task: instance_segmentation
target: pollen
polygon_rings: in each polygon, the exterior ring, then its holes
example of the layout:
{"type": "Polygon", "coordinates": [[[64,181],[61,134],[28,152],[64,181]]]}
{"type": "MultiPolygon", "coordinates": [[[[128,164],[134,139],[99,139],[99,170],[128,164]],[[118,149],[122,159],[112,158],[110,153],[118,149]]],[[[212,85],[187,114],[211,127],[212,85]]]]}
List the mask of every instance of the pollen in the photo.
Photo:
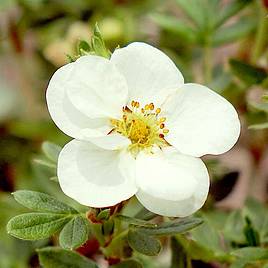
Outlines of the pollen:
{"type": "Polygon", "coordinates": [[[110,121],[113,128],[113,132],[117,132],[126,137],[131,141],[131,143],[128,148],[135,156],[142,150],[151,150],[153,146],[157,146],[161,148],[168,145],[164,138],[169,132],[164,123],[167,119],[164,117],[159,117],[161,113],[161,108],[155,108],[154,103],[147,103],[142,108],[138,101],[132,100],[130,104],[130,109],[127,105],[123,108],[122,119],[111,119],[110,121]]]}

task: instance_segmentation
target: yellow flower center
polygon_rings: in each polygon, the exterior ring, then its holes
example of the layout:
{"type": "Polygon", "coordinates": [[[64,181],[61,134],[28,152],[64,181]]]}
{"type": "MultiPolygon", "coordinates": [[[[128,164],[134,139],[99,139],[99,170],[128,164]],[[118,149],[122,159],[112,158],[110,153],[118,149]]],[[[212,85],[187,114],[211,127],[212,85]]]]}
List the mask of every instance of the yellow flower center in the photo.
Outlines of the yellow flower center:
{"type": "Polygon", "coordinates": [[[168,145],[164,138],[166,134],[168,134],[169,130],[165,128],[166,117],[160,117],[161,109],[155,107],[153,103],[147,104],[141,108],[139,102],[133,101],[131,103],[131,109],[127,107],[123,107],[122,119],[118,120],[116,119],[112,119],[111,122],[114,131],[130,139],[131,143],[128,148],[135,156],[140,151],[144,149],[148,149],[149,150],[155,145],[161,148],[168,145]]]}

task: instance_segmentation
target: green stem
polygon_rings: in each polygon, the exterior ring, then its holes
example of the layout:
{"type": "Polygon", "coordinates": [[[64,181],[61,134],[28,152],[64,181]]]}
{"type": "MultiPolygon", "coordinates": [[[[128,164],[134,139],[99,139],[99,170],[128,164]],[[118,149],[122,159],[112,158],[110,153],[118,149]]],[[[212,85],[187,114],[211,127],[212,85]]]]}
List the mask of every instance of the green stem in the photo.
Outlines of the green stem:
{"type": "Polygon", "coordinates": [[[192,268],[192,264],[191,259],[188,255],[187,257],[187,265],[186,263],[187,268],[192,268]]]}
{"type": "Polygon", "coordinates": [[[102,249],[103,252],[106,257],[112,256],[115,255],[121,255],[120,253],[121,247],[122,249],[121,241],[125,239],[125,238],[128,233],[128,229],[126,229],[115,237],[114,237],[112,241],[109,245],[108,247],[102,249]]]}
{"type": "Polygon", "coordinates": [[[253,51],[251,55],[251,63],[255,64],[258,60],[262,53],[264,49],[268,34],[268,19],[266,16],[266,12],[264,8],[262,3],[260,1],[259,6],[259,22],[255,40],[255,45],[254,43],[253,51]]]}
{"type": "Polygon", "coordinates": [[[204,79],[206,84],[207,84],[211,81],[212,77],[212,60],[211,62],[212,56],[212,51],[211,46],[209,42],[207,42],[204,47],[203,63],[204,65],[204,79]]]}

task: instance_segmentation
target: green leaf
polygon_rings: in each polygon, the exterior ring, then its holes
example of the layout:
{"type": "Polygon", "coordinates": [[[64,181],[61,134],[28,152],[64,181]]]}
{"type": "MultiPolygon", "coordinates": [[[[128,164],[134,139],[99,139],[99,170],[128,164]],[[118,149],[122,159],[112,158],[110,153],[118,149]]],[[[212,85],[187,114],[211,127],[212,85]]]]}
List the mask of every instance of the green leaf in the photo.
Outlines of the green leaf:
{"type": "Polygon", "coordinates": [[[216,28],[223,24],[223,23],[231,17],[235,15],[241,10],[245,7],[250,3],[253,1],[251,0],[233,0],[232,2],[224,6],[224,7],[219,13],[216,20],[215,25],[214,27],[216,28]]]}
{"type": "Polygon", "coordinates": [[[260,238],[259,234],[252,225],[252,223],[248,216],[244,219],[246,220],[246,224],[243,230],[243,232],[246,238],[248,246],[250,246],[255,247],[260,245],[260,238]]]}
{"type": "Polygon", "coordinates": [[[57,163],[58,157],[60,152],[62,148],[59,146],[53,143],[46,141],[47,142],[43,142],[42,146],[42,150],[48,159],[50,159],[52,162],[57,163]]]}
{"type": "Polygon", "coordinates": [[[100,212],[98,214],[96,218],[99,220],[108,220],[110,216],[110,209],[105,209],[100,212]]]}
{"type": "Polygon", "coordinates": [[[142,226],[157,227],[157,224],[151,223],[147,221],[135,218],[130,217],[123,215],[117,215],[117,218],[130,224],[137,226],[142,226]]]}
{"type": "Polygon", "coordinates": [[[106,58],[110,58],[111,54],[109,50],[106,48],[105,43],[102,36],[98,26],[97,23],[95,24],[94,33],[91,40],[91,47],[93,51],[92,52],[96,55],[101,56],[106,58]]]}
{"type": "Polygon", "coordinates": [[[15,200],[22,205],[30,209],[37,211],[44,212],[48,212],[60,214],[74,214],[78,213],[75,209],[71,207],[66,204],[59,201],[55,198],[47,194],[34,191],[24,190],[20,190],[13,193],[15,200]]]}
{"type": "Polygon", "coordinates": [[[27,214],[22,214],[14,217],[8,222],[7,227],[7,232],[11,235],[20,239],[29,240],[35,240],[47,238],[60,230],[71,218],[65,214],[59,214],[37,213],[25,213],[27,214]]]}
{"type": "Polygon", "coordinates": [[[134,227],[138,230],[148,235],[170,235],[182,233],[186,232],[194,228],[202,223],[204,221],[200,218],[186,218],[184,219],[180,219],[168,222],[165,222],[157,225],[157,227],[148,227],[150,226],[144,227],[134,227]]]}
{"type": "Polygon", "coordinates": [[[223,252],[220,234],[208,221],[209,220],[205,219],[203,224],[200,226],[191,231],[192,238],[200,245],[205,248],[213,251],[219,253],[219,254],[223,252]]]}
{"type": "Polygon", "coordinates": [[[78,53],[80,56],[85,55],[86,55],[90,52],[91,48],[89,44],[85,40],[81,40],[80,42],[79,40],[78,49],[78,53]]]}
{"type": "Polygon", "coordinates": [[[183,11],[187,14],[189,18],[191,18],[194,23],[200,28],[203,28],[205,23],[205,17],[207,14],[205,13],[207,13],[204,7],[204,1],[196,0],[176,0],[176,1],[183,11]]]}
{"type": "Polygon", "coordinates": [[[158,239],[155,238],[146,234],[143,232],[137,230],[131,229],[130,229],[128,233],[128,241],[131,248],[145,255],[151,256],[155,256],[158,255],[161,249],[161,244],[158,239]]]}
{"type": "Polygon", "coordinates": [[[196,39],[197,34],[195,30],[190,26],[189,26],[184,22],[174,17],[166,15],[158,14],[154,14],[150,16],[153,20],[155,22],[165,30],[166,30],[175,34],[176,34],[181,37],[185,41],[192,43],[196,42],[197,37],[196,39]]]}
{"type": "Polygon", "coordinates": [[[268,122],[264,122],[266,123],[254,124],[249,126],[248,128],[251,129],[258,130],[267,129],[268,127],[268,122]]]}
{"type": "Polygon", "coordinates": [[[149,220],[150,220],[158,216],[158,215],[150,211],[143,207],[142,208],[135,216],[135,218],[136,218],[148,221],[149,220]]]}
{"type": "Polygon", "coordinates": [[[212,45],[217,46],[228,43],[234,42],[243,38],[253,31],[256,27],[256,20],[254,19],[249,19],[241,18],[239,21],[229,26],[223,27],[216,31],[212,38],[212,45]]]}
{"type": "Polygon", "coordinates": [[[182,235],[175,236],[179,242],[183,247],[187,254],[189,256],[194,260],[201,260],[205,262],[215,261],[216,260],[220,260],[217,258],[221,258],[221,256],[216,256],[216,253],[213,252],[213,250],[206,248],[201,245],[195,241],[190,239],[185,238],[183,235],[182,235]]]}
{"type": "Polygon", "coordinates": [[[114,220],[115,219],[111,218],[108,220],[103,222],[102,227],[102,231],[103,235],[108,236],[112,234],[114,230],[114,220]]]}
{"type": "Polygon", "coordinates": [[[232,255],[237,257],[237,260],[229,267],[232,268],[242,268],[246,266],[248,264],[253,263],[257,261],[268,260],[268,249],[266,248],[250,247],[246,247],[234,251],[233,250],[232,255]]]}
{"type": "Polygon", "coordinates": [[[240,243],[238,244],[245,243],[245,238],[243,234],[243,230],[244,222],[241,212],[242,211],[233,211],[228,215],[223,231],[224,236],[229,240],[233,242],[240,243]]]}
{"type": "Polygon", "coordinates": [[[39,258],[41,265],[45,268],[64,268],[68,267],[73,268],[98,268],[97,264],[91,260],[73,251],[68,250],[55,247],[46,247],[48,248],[39,249],[37,250],[39,258]]]}
{"type": "Polygon", "coordinates": [[[263,112],[268,113],[268,103],[257,103],[249,102],[248,105],[249,103],[249,107],[254,109],[255,110],[263,112]]]}
{"type": "Polygon", "coordinates": [[[67,249],[73,249],[77,248],[86,242],[88,238],[89,234],[89,223],[87,219],[81,216],[76,216],[70,221],[65,225],[60,234],[59,239],[60,246],[67,249]]]}
{"type": "Polygon", "coordinates": [[[141,268],[144,266],[141,263],[136,260],[132,259],[128,259],[130,260],[125,260],[119,263],[120,264],[112,265],[111,268],[141,268]]]}
{"type": "Polygon", "coordinates": [[[34,163],[35,163],[41,166],[43,166],[47,168],[56,170],[56,164],[50,160],[45,159],[41,158],[35,158],[33,159],[34,163]]]}
{"type": "Polygon", "coordinates": [[[267,207],[258,201],[252,198],[249,198],[246,202],[245,206],[243,209],[243,213],[245,216],[250,218],[254,227],[258,232],[260,236],[260,239],[262,243],[267,243],[268,241],[268,211],[267,207]]]}
{"type": "Polygon", "coordinates": [[[248,85],[259,84],[267,77],[267,74],[265,70],[261,68],[256,67],[238,60],[232,59],[231,59],[229,63],[230,63],[231,70],[237,77],[248,85]]]}

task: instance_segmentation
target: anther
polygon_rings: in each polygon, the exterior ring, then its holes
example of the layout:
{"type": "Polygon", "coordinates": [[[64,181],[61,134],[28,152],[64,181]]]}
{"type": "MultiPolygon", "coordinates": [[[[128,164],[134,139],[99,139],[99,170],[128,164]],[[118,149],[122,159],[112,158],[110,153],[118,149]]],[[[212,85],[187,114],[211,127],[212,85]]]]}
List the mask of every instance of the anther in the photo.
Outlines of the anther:
{"type": "Polygon", "coordinates": [[[135,105],[136,108],[139,108],[140,107],[140,103],[138,102],[136,102],[135,105]]]}
{"type": "Polygon", "coordinates": [[[156,109],[156,114],[159,114],[161,111],[161,109],[159,108],[156,109]]]}
{"type": "Polygon", "coordinates": [[[160,118],[159,122],[160,120],[160,123],[162,123],[166,121],[166,119],[167,118],[164,117],[160,118]]]}
{"type": "Polygon", "coordinates": [[[159,136],[160,138],[164,138],[164,134],[160,133],[159,136]]]}
{"type": "Polygon", "coordinates": [[[162,122],[160,125],[160,129],[163,129],[165,126],[162,122]]]}
{"type": "Polygon", "coordinates": [[[133,99],[131,102],[131,106],[134,107],[135,107],[135,103],[136,103],[133,99]]]}
{"type": "Polygon", "coordinates": [[[144,107],[143,109],[142,107],[141,112],[144,113],[145,111],[144,107]]]}
{"type": "Polygon", "coordinates": [[[150,106],[149,108],[149,104],[146,104],[144,108],[146,109],[144,110],[149,110],[150,106]]]}
{"type": "Polygon", "coordinates": [[[163,133],[165,134],[169,133],[169,129],[163,129],[163,133]]]}
{"type": "Polygon", "coordinates": [[[151,103],[149,105],[150,110],[154,110],[154,105],[155,104],[151,103]]]}

